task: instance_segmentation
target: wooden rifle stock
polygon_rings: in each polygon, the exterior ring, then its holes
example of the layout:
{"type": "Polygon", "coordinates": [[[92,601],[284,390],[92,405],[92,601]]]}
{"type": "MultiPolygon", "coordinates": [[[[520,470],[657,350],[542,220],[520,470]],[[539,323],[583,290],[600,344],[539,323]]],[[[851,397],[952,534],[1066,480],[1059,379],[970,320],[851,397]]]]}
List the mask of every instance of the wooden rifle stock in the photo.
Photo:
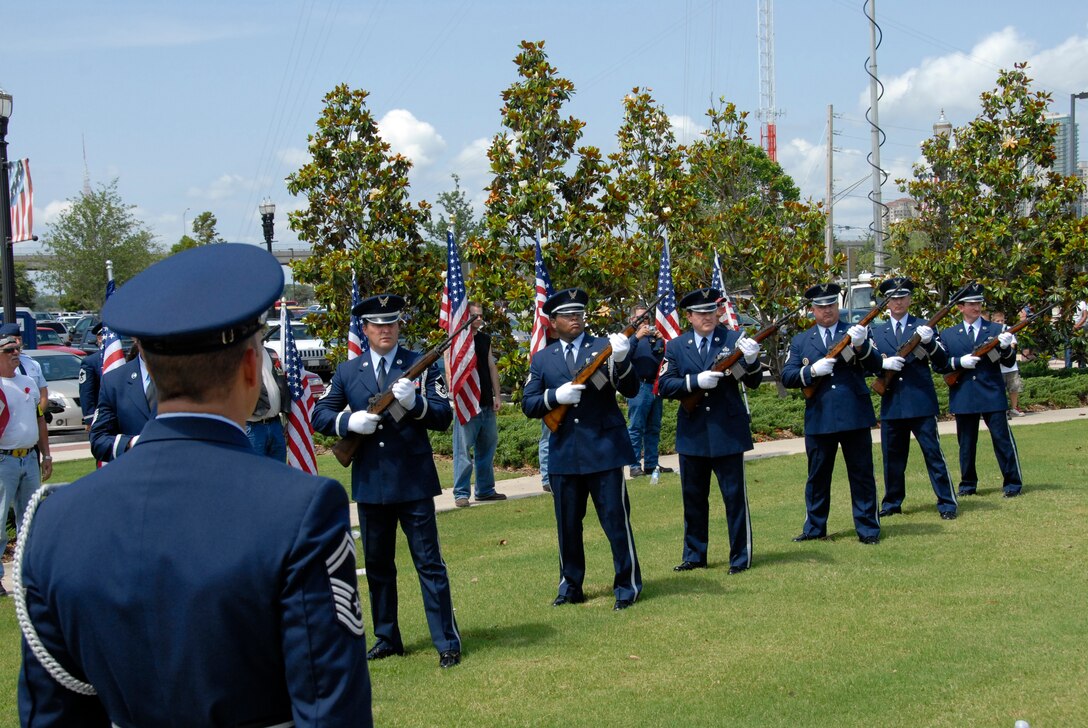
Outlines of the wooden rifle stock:
{"type": "MultiPolygon", "coordinates": [[[[472,315],[440,344],[422,355],[404,374],[402,378],[413,380],[419,377],[431,366],[440,359],[445,351],[459,334],[472,324],[480,315],[472,315]]],[[[349,431],[345,436],[335,443],[331,450],[339,463],[348,468],[363,440],[363,435],[349,431]]],[[[393,382],[380,393],[371,397],[368,404],[367,412],[378,416],[395,405],[394,416],[398,421],[403,414],[403,408],[398,414],[395,409],[400,407],[392,392],[393,382]]],[[[420,396],[427,396],[424,391],[420,396]]]]}
{"type": "MultiPolygon", "coordinates": [[[[733,368],[744,354],[739,349],[735,349],[728,354],[720,353],[709,370],[717,372],[726,372],[733,368]]],[[[761,330],[750,338],[759,343],[776,332],[788,320],[795,314],[789,314],[761,330]]],[[[693,411],[703,396],[703,392],[693,392],[680,399],[681,406],[689,413],[693,411]]]]}
{"type": "MultiPolygon", "coordinates": [[[[900,371],[886,370],[872,382],[871,389],[883,397],[890,387],[900,375],[900,371]]],[[[965,293],[973,282],[963,288],[950,299],[948,303],[933,316],[925,325],[935,330],[936,325],[951,312],[952,308],[965,293]]],[[[910,355],[920,342],[920,338],[916,332],[897,349],[896,355],[905,358],[910,355]]]]}
{"type": "MultiPolygon", "coordinates": [[[[864,316],[856,325],[866,326],[882,312],[888,303],[888,299],[886,296],[864,316]]],[[[851,345],[851,337],[847,334],[830,349],[825,358],[837,358],[847,347],[851,345]]],[[[803,393],[806,398],[811,398],[815,393],[818,385],[815,381],[814,383],[802,388],[803,393]]]]}
{"type": "MultiPolygon", "coordinates": [[[[600,367],[612,354],[612,346],[606,343],[602,351],[589,361],[577,372],[572,380],[572,384],[584,384],[594,376],[600,367]]],[[[570,406],[565,404],[559,404],[544,415],[543,420],[550,431],[555,432],[562,422],[570,406]]],[[[631,322],[622,332],[625,337],[630,338],[650,315],[664,296],[659,296],[645,311],[631,322]]]]}
{"type": "MultiPolygon", "coordinates": [[[[976,348],[971,355],[981,358],[989,354],[999,343],[999,338],[995,336],[976,348]]],[[[1025,328],[1036,319],[1045,313],[1046,309],[1038,311],[1031,316],[1024,320],[1020,321],[1006,330],[1009,333],[1015,334],[1025,328]]],[[[944,375],[944,379],[947,385],[951,386],[956,384],[964,370],[958,369],[944,375]]]]}

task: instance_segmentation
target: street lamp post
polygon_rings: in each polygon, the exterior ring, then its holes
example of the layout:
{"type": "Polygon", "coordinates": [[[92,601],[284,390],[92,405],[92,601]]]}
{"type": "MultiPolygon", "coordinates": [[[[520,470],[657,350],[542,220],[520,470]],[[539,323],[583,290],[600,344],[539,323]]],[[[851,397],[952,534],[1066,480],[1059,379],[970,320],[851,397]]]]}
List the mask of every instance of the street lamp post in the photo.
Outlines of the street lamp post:
{"type": "MultiPolygon", "coordinates": [[[[1077,137],[1075,119],[1075,101],[1079,99],[1083,100],[1088,98],[1088,92],[1070,93],[1069,152],[1069,173],[1074,176],[1077,176],[1077,137]]],[[[1075,215],[1079,217],[1082,212],[1079,197],[1074,204],[1075,215]]]]}
{"type": "Polygon", "coordinates": [[[0,88],[0,242],[2,246],[0,253],[0,264],[3,270],[3,289],[4,323],[13,323],[16,319],[14,265],[12,243],[12,232],[6,134],[8,129],[8,121],[12,112],[13,96],[0,88]]]}
{"type": "Polygon", "coordinates": [[[187,207],[183,212],[183,237],[188,236],[187,221],[187,213],[192,209],[187,207]]]}
{"type": "Polygon", "coordinates": [[[271,201],[267,199],[259,206],[262,222],[263,233],[268,252],[272,254],[272,242],[274,230],[274,218],[275,206],[271,201]]]}

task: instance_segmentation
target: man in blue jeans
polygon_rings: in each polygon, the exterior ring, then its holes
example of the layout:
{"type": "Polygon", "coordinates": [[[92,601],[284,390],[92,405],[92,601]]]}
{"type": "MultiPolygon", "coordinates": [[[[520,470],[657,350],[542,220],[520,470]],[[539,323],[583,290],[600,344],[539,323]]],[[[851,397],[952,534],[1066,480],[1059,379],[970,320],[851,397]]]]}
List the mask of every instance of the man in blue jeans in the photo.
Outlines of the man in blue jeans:
{"type": "MultiPolygon", "coordinates": [[[[470,301],[468,307],[470,315],[480,316],[473,323],[473,340],[480,383],[480,412],[462,426],[456,416],[453,421],[454,481],[454,495],[456,507],[468,507],[470,503],[472,473],[475,459],[476,482],[475,489],[477,501],[506,500],[506,495],[496,492],[493,463],[497,444],[497,427],[496,414],[501,407],[501,397],[497,367],[492,351],[490,336],[481,331],[484,324],[481,305],[470,301]],[[468,455],[471,447],[475,457],[468,455]]],[[[451,381],[448,353],[446,357],[447,380],[451,381]]]]}
{"type": "MultiPolygon", "coordinates": [[[[636,396],[627,400],[628,408],[628,430],[635,457],[630,466],[630,477],[634,478],[652,472],[660,466],[660,472],[673,472],[672,468],[659,465],[659,445],[662,414],[662,398],[653,391],[659,365],[664,355],[664,344],[652,322],[643,322],[631,339],[632,363],[640,380],[640,389],[636,396]]],[[[647,306],[639,304],[632,308],[629,321],[633,321],[647,311],[647,306]]]]}

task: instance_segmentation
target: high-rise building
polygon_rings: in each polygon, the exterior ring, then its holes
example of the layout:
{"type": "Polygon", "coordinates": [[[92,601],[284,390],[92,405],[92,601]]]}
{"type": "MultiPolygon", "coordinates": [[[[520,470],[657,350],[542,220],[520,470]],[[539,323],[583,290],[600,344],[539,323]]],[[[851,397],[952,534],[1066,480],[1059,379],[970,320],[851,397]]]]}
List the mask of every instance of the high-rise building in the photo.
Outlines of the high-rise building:
{"type": "MultiPolygon", "coordinates": [[[[1074,146],[1074,155],[1070,155],[1070,146],[1071,120],[1069,114],[1048,114],[1047,120],[1058,125],[1057,132],[1054,141],[1056,156],[1054,171],[1067,176],[1074,175],[1077,169],[1077,160],[1074,146]]],[[[1077,135],[1074,144],[1079,143],[1079,135],[1077,135]]],[[[1072,133],[1076,135],[1077,130],[1073,128],[1072,133]]]]}

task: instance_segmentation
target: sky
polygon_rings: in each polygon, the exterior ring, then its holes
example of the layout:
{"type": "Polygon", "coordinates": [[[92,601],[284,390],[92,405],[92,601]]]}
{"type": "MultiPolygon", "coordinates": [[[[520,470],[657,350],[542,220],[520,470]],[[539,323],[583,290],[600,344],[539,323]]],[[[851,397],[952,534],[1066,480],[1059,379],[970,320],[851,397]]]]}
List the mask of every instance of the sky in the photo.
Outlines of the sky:
{"type": "MultiPolygon", "coordinates": [[[[587,122],[582,142],[612,152],[622,116],[622,98],[634,87],[648,87],[669,115],[682,142],[704,129],[705,110],[722,96],[752,113],[752,131],[758,143],[759,67],[756,0],[536,0],[304,0],[145,2],[10,2],[1,15],[0,86],[15,96],[8,136],[8,159],[30,157],[34,185],[35,233],[42,236],[83,187],[85,172],[94,186],[117,180],[120,194],[166,249],[177,241],[199,212],[214,212],[221,235],[232,242],[263,242],[258,206],[265,197],[276,204],[275,249],[302,249],[287,225],[286,212],[304,204],[287,192],[284,178],[307,160],[306,141],[320,115],[323,95],[339,82],[365,90],[384,139],[413,160],[412,198],[433,202],[457,174],[471,199],[480,205],[489,179],[485,150],[500,127],[501,92],[517,79],[513,60],[521,39],[544,40],[550,61],[577,89],[566,112],[587,122]]],[[[881,190],[886,202],[903,196],[893,181],[907,175],[941,110],[955,126],[977,115],[979,92],[993,88],[999,70],[1027,60],[1036,88],[1053,94],[1052,110],[1068,114],[1070,93],[1088,90],[1088,2],[1068,0],[873,0],[883,38],[875,60],[885,89],[878,118],[887,136],[880,158],[890,177],[881,190]]],[[[873,215],[867,175],[870,31],[861,0],[779,0],[773,4],[774,71],[779,161],[808,198],[825,198],[828,105],[834,105],[835,221],[839,238],[863,238],[873,215]]],[[[1088,120],[1088,102],[1077,107],[1088,120]]]]}

